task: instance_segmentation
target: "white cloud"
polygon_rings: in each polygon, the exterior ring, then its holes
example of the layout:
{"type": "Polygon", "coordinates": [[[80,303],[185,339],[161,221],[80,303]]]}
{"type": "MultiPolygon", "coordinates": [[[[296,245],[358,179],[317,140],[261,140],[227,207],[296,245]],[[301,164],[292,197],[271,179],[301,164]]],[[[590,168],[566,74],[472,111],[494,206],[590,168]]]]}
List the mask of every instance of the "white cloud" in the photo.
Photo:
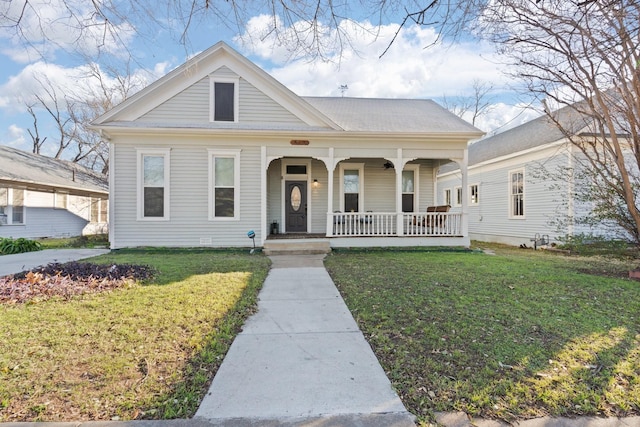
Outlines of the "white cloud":
{"type": "Polygon", "coordinates": [[[476,120],[475,126],[482,130],[488,132],[487,136],[507,130],[525,123],[540,116],[541,112],[534,109],[529,105],[522,104],[510,105],[499,102],[492,105],[489,112],[476,120]]]}
{"type": "MultiPolygon", "coordinates": [[[[481,43],[459,43],[445,46],[437,40],[437,34],[433,28],[415,26],[402,29],[385,55],[379,58],[399,28],[398,24],[375,26],[367,22],[358,23],[343,21],[341,25],[342,34],[348,36],[350,43],[344,44],[342,50],[336,47],[326,50],[332,54],[323,60],[317,59],[312,62],[307,58],[290,59],[291,53],[286,44],[281,42],[273,32],[269,33],[272,18],[264,15],[253,18],[248,22],[245,33],[237,39],[245,45],[245,53],[254,55],[275,65],[268,70],[279,81],[299,95],[332,96],[340,95],[339,86],[346,84],[349,88],[344,96],[363,97],[419,98],[437,98],[445,95],[465,93],[470,90],[474,79],[489,81],[499,88],[506,85],[507,79],[502,73],[491,47],[481,43]]],[[[317,43],[329,47],[335,40],[335,33],[324,32],[317,43]]],[[[280,35],[286,38],[289,30],[280,28],[280,35]]]]}
{"type": "Polygon", "coordinates": [[[390,48],[389,44],[398,30],[399,24],[375,26],[367,22],[341,22],[342,35],[348,35],[350,43],[342,45],[342,49],[330,44],[335,41],[335,34],[320,28],[321,37],[317,42],[330,54],[322,58],[295,57],[286,41],[293,39],[291,28],[284,28],[280,21],[275,20],[280,38],[272,30],[274,22],[271,16],[261,15],[249,20],[243,34],[236,39],[244,47],[244,53],[258,58],[271,75],[297,94],[305,96],[341,96],[340,85],[348,85],[345,96],[358,97],[403,98],[432,98],[473,96],[474,81],[485,82],[493,86],[494,91],[488,95],[495,101],[490,112],[476,121],[477,127],[488,132],[499,131],[519,125],[536,117],[540,114],[523,103],[508,104],[514,98],[509,85],[513,82],[503,71],[500,59],[491,45],[477,41],[448,44],[441,43],[435,30],[428,27],[413,26],[401,29],[390,48]],[[387,47],[388,51],[380,58],[387,47]]]}
{"type": "Polygon", "coordinates": [[[26,136],[26,131],[22,128],[15,124],[11,124],[2,135],[0,138],[0,144],[14,147],[20,149],[25,149],[27,141],[26,136]]]}
{"type": "MultiPolygon", "coordinates": [[[[118,81],[105,73],[96,64],[90,64],[74,67],[67,67],[42,61],[38,61],[25,67],[16,75],[9,77],[6,83],[0,86],[0,108],[14,113],[25,110],[25,106],[38,103],[36,96],[48,101],[52,101],[50,95],[55,95],[61,104],[65,98],[71,99],[90,100],[102,95],[102,89],[100,81],[95,74],[97,73],[101,75],[102,82],[105,86],[114,88],[114,101],[119,102],[122,94],[119,90],[120,86],[118,81]]],[[[137,69],[130,76],[132,91],[128,93],[129,96],[149,83],[164,74],[169,66],[166,61],[155,65],[153,70],[137,69]]]]}

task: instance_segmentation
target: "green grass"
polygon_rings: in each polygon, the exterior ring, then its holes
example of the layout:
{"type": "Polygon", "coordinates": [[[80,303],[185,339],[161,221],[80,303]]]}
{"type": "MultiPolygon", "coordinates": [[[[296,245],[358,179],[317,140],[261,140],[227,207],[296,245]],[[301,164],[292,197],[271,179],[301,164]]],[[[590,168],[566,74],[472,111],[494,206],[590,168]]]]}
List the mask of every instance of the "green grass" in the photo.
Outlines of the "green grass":
{"type": "Polygon", "coordinates": [[[488,255],[478,251],[337,251],[326,259],[325,264],[407,408],[424,422],[432,420],[435,411],[463,411],[475,416],[512,420],[547,415],[623,415],[640,413],[640,284],[625,278],[629,269],[637,266],[637,261],[589,257],[574,257],[494,246],[497,255],[488,255]]]}
{"type": "Polygon", "coordinates": [[[41,303],[0,307],[0,421],[29,421],[96,420],[146,418],[164,419],[193,416],[226,352],[245,319],[255,308],[256,296],[269,268],[269,259],[261,255],[249,256],[245,251],[181,250],[130,250],[95,258],[91,262],[142,264],[154,266],[160,272],[153,282],[111,292],[75,298],[70,301],[52,300],[41,303]]]}
{"type": "Polygon", "coordinates": [[[43,249],[74,248],[94,248],[101,247],[108,248],[109,246],[108,235],[104,234],[97,235],[79,236],[67,238],[46,238],[38,240],[43,249]]]}

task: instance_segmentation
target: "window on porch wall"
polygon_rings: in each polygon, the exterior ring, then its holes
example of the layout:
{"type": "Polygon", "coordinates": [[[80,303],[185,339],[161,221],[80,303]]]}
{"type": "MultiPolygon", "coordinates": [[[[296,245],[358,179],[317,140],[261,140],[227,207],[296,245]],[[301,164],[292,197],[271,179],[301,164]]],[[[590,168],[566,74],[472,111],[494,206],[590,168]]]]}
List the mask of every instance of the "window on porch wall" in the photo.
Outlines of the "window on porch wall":
{"type": "Polygon", "coordinates": [[[344,170],[344,206],[345,212],[359,212],[359,197],[360,181],[359,170],[344,170]]]}
{"type": "Polygon", "coordinates": [[[415,189],[415,172],[412,170],[404,170],[402,173],[402,212],[414,212],[415,189]]]}

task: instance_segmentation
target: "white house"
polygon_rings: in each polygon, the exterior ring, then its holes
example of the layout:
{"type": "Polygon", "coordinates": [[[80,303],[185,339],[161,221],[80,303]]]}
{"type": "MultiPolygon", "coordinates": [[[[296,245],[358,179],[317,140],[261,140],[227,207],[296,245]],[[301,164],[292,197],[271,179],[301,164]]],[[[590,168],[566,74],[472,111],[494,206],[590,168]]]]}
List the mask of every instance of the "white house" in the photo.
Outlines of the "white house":
{"type": "Polygon", "coordinates": [[[437,214],[447,217],[447,227],[424,227],[427,206],[435,204],[435,171],[438,164],[454,159],[466,171],[467,141],[480,137],[480,131],[429,100],[418,100],[299,97],[222,41],[176,69],[94,121],[93,125],[110,144],[110,241],[113,248],[141,246],[193,247],[198,246],[230,247],[251,245],[246,234],[254,230],[256,244],[262,245],[274,233],[303,238],[321,236],[332,246],[469,245],[463,212],[437,214]]]}
{"type": "MultiPolygon", "coordinates": [[[[548,237],[549,243],[568,236],[582,235],[602,235],[614,238],[628,237],[622,229],[612,224],[587,225],[579,219],[590,216],[592,205],[576,197],[576,189],[580,184],[577,173],[583,166],[581,153],[569,140],[557,124],[545,115],[519,126],[471,144],[468,153],[468,173],[467,184],[463,183],[461,170],[455,163],[449,163],[441,166],[437,172],[438,203],[451,204],[453,213],[462,211],[461,200],[463,195],[468,197],[468,225],[471,239],[509,244],[533,246],[536,242],[531,239],[548,237]]],[[[593,137],[585,118],[570,107],[566,107],[554,113],[555,118],[570,135],[581,137],[593,137]]]]}
{"type": "Polygon", "coordinates": [[[107,233],[108,203],[108,182],[107,177],[73,163],[26,152],[6,146],[0,146],[0,237],[22,238],[69,237],[92,234],[107,233]]]}

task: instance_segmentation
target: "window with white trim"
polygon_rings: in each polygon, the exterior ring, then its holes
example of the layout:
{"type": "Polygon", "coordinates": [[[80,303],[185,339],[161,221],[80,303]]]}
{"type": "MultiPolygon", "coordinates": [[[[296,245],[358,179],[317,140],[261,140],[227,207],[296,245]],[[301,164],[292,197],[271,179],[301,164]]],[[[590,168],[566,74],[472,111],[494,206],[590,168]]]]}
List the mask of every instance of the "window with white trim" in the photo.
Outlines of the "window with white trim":
{"type": "Polygon", "coordinates": [[[455,206],[461,206],[462,204],[462,187],[456,187],[454,188],[455,192],[455,206]]]}
{"type": "Polygon", "coordinates": [[[138,220],[169,220],[170,193],[169,191],[170,175],[170,149],[140,149],[138,152],[138,220]]]}
{"type": "Polygon", "coordinates": [[[340,206],[340,210],[344,212],[360,212],[363,206],[363,186],[364,164],[343,163],[345,164],[340,164],[340,180],[341,184],[340,189],[341,193],[340,206]]]}
{"type": "Polygon", "coordinates": [[[524,218],[524,170],[518,170],[509,172],[510,200],[510,218],[524,218]]]}
{"type": "Polygon", "coordinates": [[[17,189],[2,187],[0,187],[0,225],[25,225],[25,211],[24,207],[25,191],[24,189],[17,189]]]}
{"type": "Polygon", "coordinates": [[[418,195],[419,173],[419,165],[407,165],[402,173],[402,212],[415,212],[418,205],[418,195]]]}
{"type": "Polygon", "coordinates": [[[477,205],[479,202],[479,185],[477,184],[473,184],[469,186],[469,201],[470,205],[477,205]]]}
{"type": "Polygon", "coordinates": [[[209,173],[210,177],[209,182],[209,220],[228,220],[239,219],[240,183],[240,150],[209,150],[209,173]]]}
{"type": "Polygon", "coordinates": [[[210,120],[214,122],[238,122],[239,88],[239,78],[221,78],[212,76],[210,81],[211,101],[211,115],[210,120]]]}
{"type": "Polygon", "coordinates": [[[445,189],[444,192],[444,204],[447,205],[451,206],[451,189],[445,189]]]}

